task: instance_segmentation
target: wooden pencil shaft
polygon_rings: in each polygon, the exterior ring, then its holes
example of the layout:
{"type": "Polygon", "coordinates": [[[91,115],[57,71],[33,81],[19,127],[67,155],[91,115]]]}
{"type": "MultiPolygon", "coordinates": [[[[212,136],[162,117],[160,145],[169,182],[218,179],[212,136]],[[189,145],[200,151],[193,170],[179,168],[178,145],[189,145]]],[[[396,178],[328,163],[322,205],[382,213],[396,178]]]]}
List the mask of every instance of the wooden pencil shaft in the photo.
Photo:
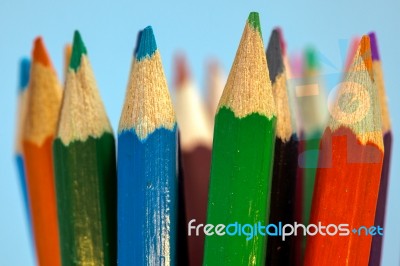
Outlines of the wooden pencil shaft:
{"type": "MultiPolygon", "coordinates": [[[[382,127],[384,146],[384,155],[381,179],[379,189],[378,203],[377,203],[375,219],[375,225],[384,227],[386,208],[387,193],[389,180],[389,172],[391,156],[392,142],[392,137],[390,117],[385,89],[382,66],[380,60],[376,35],[373,32],[369,34],[371,46],[372,67],[375,81],[378,91],[378,97],[380,105],[380,109],[382,118],[382,127]]],[[[382,245],[383,243],[383,236],[379,235],[375,235],[373,238],[371,247],[369,265],[379,265],[381,261],[381,255],[383,251],[382,245]]]]}
{"type": "Polygon", "coordinates": [[[56,202],[56,197],[54,189],[53,162],[51,149],[53,138],[50,137],[45,140],[43,144],[39,146],[28,141],[23,142],[27,179],[28,191],[30,206],[37,258],[40,265],[60,265],[60,256],[58,230],[56,202]]]}
{"type": "MultiPolygon", "coordinates": [[[[277,224],[280,222],[283,224],[293,224],[295,221],[294,213],[295,203],[295,195],[297,172],[298,140],[296,135],[292,135],[289,141],[284,142],[278,138],[276,139],[275,146],[274,163],[272,179],[271,194],[271,202],[269,224],[277,224]]],[[[268,236],[266,261],[266,265],[293,265],[294,263],[293,251],[295,247],[294,244],[294,236],[289,237],[283,241],[280,236],[268,236]]]]}
{"type": "Polygon", "coordinates": [[[116,184],[115,148],[113,134],[105,133],[99,138],[90,137],[85,141],[75,141],[66,146],[58,137],[55,141],[53,147],[54,151],[58,210],[58,216],[60,221],[60,239],[63,265],[116,265],[116,184]]]}
{"type": "Polygon", "coordinates": [[[30,76],[25,120],[23,126],[22,143],[30,208],[32,220],[32,227],[34,235],[37,260],[40,265],[61,265],[60,256],[57,213],[53,166],[52,149],[51,145],[55,134],[58,115],[61,102],[61,91],[57,76],[53,68],[49,57],[41,37],[37,37],[34,42],[34,46],[32,52],[32,62],[30,70],[30,76]]]}
{"type": "MultiPolygon", "coordinates": [[[[374,223],[375,226],[379,226],[384,228],[385,222],[385,214],[387,199],[389,179],[390,163],[391,158],[392,136],[392,132],[388,132],[383,136],[384,146],[384,155],[383,162],[378,198],[374,223]]],[[[378,234],[373,236],[369,261],[369,265],[379,265],[381,261],[383,242],[383,236],[378,234]]]]}
{"type": "MultiPolygon", "coordinates": [[[[237,222],[241,224],[266,224],[269,213],[269,203],[271,184],[272,162],[275,137],[274,125],[275,119],[270,120],[258,114],[253,114],[241,119],[237,119],[232,111],[226,108],[220,108],[217,114],[214,132],[214,138],[207,219],[207,223],[216,225],[221,223],[226,225],[237,222]]],[[[262,265],[265,260],[266,237],[258,235],[247,241],[245,236],[206,236],[204,264],[209,265],[238,263],[242,265],[262,265]]]]}
{"type": "Polygon", "coordinates": [[[87,55],[87,51],[79,32],[75,30],[71,57],[66,79],[64,95],[58,126],[57,137],[54,141],[53,148],[54,165],[55,169],[61,252],[63,265],[116,265],[116,246],[116,177],[115,144],[114,137],[95,80],[87,55]]]}
{"type": "MultiPolygon", "coordinates": [[[[313,201],[310,223],[315,224],[319,222],[326,226],[330,224],[349,224],[349,230],[363,226],[368,228],[374,225],[374,220],[377,197],[382,163],[382,152],[376,145],[362,145],[356,138],[353,132],[344,126],[332,133],[329,129],[325,131],[321,144],[321,151],[318,165],[324,165],[325,167],[318,168],[313,201]],[[326,168],[327,164],[332,167],[326,168]]],[[[333,236],[322,236],[308,237],[305,261],[305,265],[342,265],[346,263],[353,265],[368,265],[368,256],[363,256],[369,253],[371,242],[371,235],[358,235],[351,233],[347,236],[341,236],[337,234],[333,236]]]]}
{"type": "Polygon", "coordinates": [[[324,265],[328,263],[332,265],[367,265],[369,258],[372,236],[369,232],[365,233],[360,232],[361,228],[370,228],[374,223],[375,214],[381,176],[384,148],[382,134],[382,126],[378,95],[373,76],[370,43],[369,36],[363,36],[349,71],[345,73],[344,80],[339,87],[336,98],[330,107],[331,115],[328,126],[323,135],[320,146],[320,153],[312,206],[310,223],[315,224],[319,222],[326,226],[330,224],[346,226],[348,231],[341,235],[336,233],[328,237],[321,234],[307,237],[307,244],[305,258],[305,265],[324,265]]]}
{"type": "Polygon", "coordinates": [[[178,203],[178,152],[177,148],[178,132],[175,116],[168,90],[167,84],[152,28],[148,26],[140,34],[127,88],[126,97],[120,121],[118,137],[118,227],[118,265],[175,265],[177,261],[177,235],[178,203]]]}
{"type": "MultiPolygon", "coordinates": [[[[192,219],[196,219],[196,224],[206,224],[207,203],[209,183],[209,179],[211,156],[211,150],[209,146],[200,145],[192,151],[182,151],[182,165],[185,177],[184,183],[185,189],[186,217],[186,226],[192,219]]],[[[194,235],[188,236],[189,248],[189,256],[191,265],[202,265],[204,248],[204,243],[205,235],[201,230],[199,235],[194,235]]]]}
{"type": "Polygon", "coordinates": [[[118,139],[121,147],[118,151],[118,171],[119,175],[118,188],[118,237],[119,241],[118,260],[121,265],[147,265],[174,264],[176,260],[177,206],[177,153],[176,145],[177,133],[176,128],[172,131],[162,128],[155,131],[143,142],[131,131],[120,133],[118,139]]]}
{"type": "MultiPolygon", "coordinates": [[[[269,215],[270,195],[276,128],[276,111],[262,38],[258,13],[251,12],[247,21],[234,62],[221,98],[215,120],[209,194],[207,214],[207,224],[217,225],[222,224],[228,225],[236,223],[242,225],[267,224],[269,215]]],[[[241,265],[261,265],[265,263],[266,235],[256,234],[249,238],[239,234],[218,236],[220,235],[206,235],[205,246],[204,265],[236,264],[241,265]]]]}

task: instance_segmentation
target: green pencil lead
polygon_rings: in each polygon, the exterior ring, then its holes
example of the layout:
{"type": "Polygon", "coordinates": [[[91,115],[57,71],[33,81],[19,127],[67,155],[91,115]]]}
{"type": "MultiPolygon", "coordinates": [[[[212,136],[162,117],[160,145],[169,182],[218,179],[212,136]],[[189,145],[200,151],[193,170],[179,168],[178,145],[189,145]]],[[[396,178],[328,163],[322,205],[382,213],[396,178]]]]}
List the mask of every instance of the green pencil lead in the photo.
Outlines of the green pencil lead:
{"type": "Polygon", "coordinates": [[[70,68],[74,70],[75,72],[80,66],[81,62],[81,58],[83,54],[87,55],[87,51],[80,34],[79,31],[76,30],[74,33],[73,45],[71,58],[70,63],[70,68]]]}
{"type": "Polygon", "coordinates": [[[248,22],[252,28],[259,32],[262,37],[261,26],[260,27],[259,13],[257,12],[252,12],[249,14],[248,21],[248,22]]]}

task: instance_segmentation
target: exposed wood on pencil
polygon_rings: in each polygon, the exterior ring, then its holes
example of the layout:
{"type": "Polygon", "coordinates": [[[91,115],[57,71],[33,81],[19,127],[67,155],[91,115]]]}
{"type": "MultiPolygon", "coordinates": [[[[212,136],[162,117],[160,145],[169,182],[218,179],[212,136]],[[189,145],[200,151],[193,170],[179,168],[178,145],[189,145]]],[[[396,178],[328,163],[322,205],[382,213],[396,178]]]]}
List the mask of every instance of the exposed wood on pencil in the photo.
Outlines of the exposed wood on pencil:
{"type": "Polygon", "coordinates": [[[350,70],[346,73],[343,81],[340,85],[330,111],[331,115],[328,126],[321,140],[321,148],[314,193],[310,223],[315,224],[321,222],[323,226],[332,225],[348,224],[348,235],[340,235],[324,236],[320,234],[313,236],[308,236],[304,265],[367,265],[368,261],[372,237],[363,231],[358,235],[357,231],[362,225],[369,229],[374,223],[375,212],[378,195],[383,156],[383,143],[381,125],[381,118],[378,95],[373,76],[370,43],[369,36],[363,36],[350,70]]]}
{"type": "MultiPolygon", "coordinates": [[[[281,47],[281,38],[278,30],[273,30],[269,42],[267,50],[267,59],[269,70],[269,74],[272,84],[272,89],[276,105],[277,121],[273,171],[271,191],[270,224],[294,224],[294,219],[295,196],[296,186],[297,170],[298,148],[298,140],[295,130],[292,126],[291,113],[289,105],[286,74],[281,47]]],[[[266,261],[266,265],[294,265],[294,256],[293,258],[294,246],[294,236],[290,236],[283,241],[280,236],[268,236],[266,261]]]]}
{"type": "Polygon", "coordinates": [[[41,38],[35,39],[32,55],[31,71],[29,85],[29,94],[23,134],[23,145],[29,198],[34,236],[38,263],[41,265],[61,265],[60,256],[56,201],[53,166],[52,151],[52,143],[56,130],[56,125],[58,117],[61,100],[61,88],[55,72],[41,38]]]}
{"type": "Polygon", "coordinates": [[[350,47],[349,48],[348,53],[345,64],[345,71],[348,71],[350,68],[354,59],[354,57],[356,54],[358,47],[359,47],[360,39],[359,37],[353,37],[351,41],[350,47]]]}
{"type": "Polygon", "coordinates": [[[116,186],[115,145],[111,127],[101,100],[87,54],[86,48],[79,33],[75,31],[72,52],[66,82],[57,135],[53,145],[56,182],[61,252],[63,265],[116,265],[116,186]]]}
{"type": "Polygon", "coordinates": [[[64,72],[63,70],[64,76],[64,84],[65,82],[67,77],[70,61],[71,56],[72,52],[72,45],[68,43],[68,44],[65,45],[64,50],[64,72]]]}
{"type": "MultiPolygon", "coordinates": [[[[252,12],[248,18],[236,56],[220,101],[215,121],[209,196],[207,215],[207,223],[215,225],[236,223],[243,224],[268,223],[270,190],[275,138],[276,112],[261,33],[258,13],[252,12]]],[[[204,265],[263,265],[265,260],[266,236],[256,235],[250,239],[243,235],[225,236],[214,235],[206,237],[205,246],[204,265]]]]}
{"type": "Polygon", "coordinates": [[[178,193],[177,174],[177,128],[175,116],[166,81],[161,61],[161,57],[156,43],[152,28],[148,26],[141,33],[138,47],[134,57],[118,131],[118,221],[118,265],[175,265],[177,260],[176,242],[177,238],[178,193]]]}
{"type": "MultiPolygon", "coordinates": [[[[284,38],[282,28],[277,28],[279,35],[283,61],[284,66],[287,78],[287,87],[290,111],[291,115],[291,125],[298,138],[297,156],[296,161],[298,161],[298,152],[304,150],[303,143],[299,143],[302,138],[302,133],[300,127],[300,117],[297,104],[296,93],[296,86],[301,82],[302,78],[302,57],[295,58],[296,62],[294,71],[292,71],[292,67],[289,60],[287,44],[284,38]]],[[[298,162],[297,164],[295,185],[296,184],[294,200],[294,220],[298,223],[302,223],[303,207],[303,168],[299,167],[298,162]]],[[[293,237],[293,244],[290,259],[291,265],[302,265],[303,251],[303,235],[298,235],[293,237]]]]}

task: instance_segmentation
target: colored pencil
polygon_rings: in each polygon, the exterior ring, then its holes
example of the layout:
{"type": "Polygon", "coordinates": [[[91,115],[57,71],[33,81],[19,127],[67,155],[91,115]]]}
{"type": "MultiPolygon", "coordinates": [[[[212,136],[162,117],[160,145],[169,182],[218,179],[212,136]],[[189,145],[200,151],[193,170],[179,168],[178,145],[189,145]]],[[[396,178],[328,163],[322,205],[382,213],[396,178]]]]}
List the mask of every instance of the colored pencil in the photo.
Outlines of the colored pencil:
{"type": "Polygon", "coordinates": [[[357,50],[360,42],[360,38],[358,37],[353,37],[353,40],[352,38],[350,46],[348,52],[348,53],[345,64],[345,71],[348,71],[351,66],[352,63],[355,55],[356,55],[357,50]]]}
{"type": "Polygon", "coordinates": [[[78,31],[74,35],[73,45],[59,121],[57,136],[53,144],[55,167],[57,198],[62,261],[62,265],[116,265],[116,180],[115,147],[113,133],[100,97],[84,44],[78,31]]]}
{"type": "Polygon", "coordinates": [[[32,55],[31,73],[30,76],[27,110],[24,124],[23,141],[23,150],[25,162],[27,183],[31,214],[36,249],[37,261],[39,265],[60,265],[60,257],[57,216],[56,199],[54,184],[53,162],[52,155],[52,143],[56,130],[56,125],[58,117],[61,100],[61,88],[56,74],[41,38],[35,39],[32,55]]]}
{"type": "Polygon", "coordinates": [[[33,241],[31,217],[29,203],[29,199],[28,195],[27,186],[25,166],[23,152],[22,142],[22,138],[24,130],[24,123],[26,115],[28,87],[30,71],[30,61],[27,57],[20,60],[19,73],[18,100],[16,137],[15,150],[15,157],[19,178],[24,205],[25,213],[30,234],[33,241]]]}
{"type": "MultiPolygon", "coordinates": [[[[272,89],[276,106],[276,113],[277,121],[273,171],[271,191],[271,202],[269,223],[276,224],[280,222],[283,224],[294,224],[295,193],[296,187],[298,150],[298,139],[295,129],[292,125],[291,113],[286,83],[286,74],[281,47],[281,39],[279,31],[275,29],[271,34],[266,54],[267,58],[270,79],[272,83],[272,89]]],[[[266,265],[293,265],[294,259],[292,255],[294,247],[294,236],[290,236],[283,241],[280,236],[268,236],[267,252],[266,259],[266,265]]]]}
{"type": "Polygon", "coordinates": [[[118,223],[118,265],[175,265],[176,261],[177,207],[177,127],[174,112],[162,66],[160,54],[158,50],[152,28],[149,26],[142,31],[137,52],[134,58],[133,68],[130,74],[125,101],[120,121],[118,133],[118,223]]]}
{"type": "MultiPolygon", "coordinates": [[[[175,107],[180,133],[180,147],[182,155],[182,165],[184,176],[184,196],[186,211],[186,226],[192,219],[196,219],[195,224],[205,224],[206,220],[209,179],[211,155],[212,137],[212,132],[206,111],[196,86],[190,75],[186,59],[183,55],[178,55],[175,59],[175,86],[176,90],[175,97],[175,107]]],[[[204,233],[198,235],[192,234],[188,237],[189,260],[191,266],[202,265],[202,261],[204,246],[204,233]]]]}
{"type": "Polygon", "coordinates": [[[177,254],[176,265],[189,265],[188,236],[187,230],[188,226],[186,219],[186,205],[184,197],[185,197],[184,192],[184,174],[182,164],[182,152],[180,146],[180,137],[178,131],[178,195],[177,204],[178,208],[177,227],[177,237],[176,246],[177,254]]]}
{"type": "MultiPolygon", "coordinates": [[[[374,74],[374,76],[378,92],[378,96],[382,118],[382,128],[384,147],[384,156],[378,198],[374,225],[377,226],[384,227],[385,221],[386,205],[390,166],[392,142],[392,134],[390,118],[388,107],[382,68],[378,48],[378,44],[375,33],[369,33],[371,44],[372,67],[374,74]]],[[[380,265],[381,260],[383,236],[379,235],[373,236],[369,263],[370,266],[376,265],[380,265]]]]}
{"type": "MultiPolygon", "coordinates": [[[[302,56],[295,57],[295,68],[292,72],[292,68],[287,52],[287,45],[283,35],[283,32],[281,28],[276,28],[279,34],[283,62],[287,80],[287,87],[291,119],[291,125],[294,132],[295,132],[298,139],[297,146],[298,144],[297,156],[299,151],[303,150],[298,140],[301,139],[300,120],[296,97],[296,88],[301,79],[302,74],[302,56]]],[[[294,195],[294,210],[293,217],[295,222],[300,223],[302,222],[303,208],[303,170],[296,162],[296,179],[295,183],[296,185],[294,195]]],[[[293,240],[292,248],[290,256],[290,265],[302,265],[303,251],[303,235],[295,235],[297,236],[292,236],[293,240]]],[[[296,161],[298,161],[297,157],[296,161]]]]}
{"type": "Polygon", "coordinates": [[[211,122],[211,126],[213,126],[214,122],[215,115],[217,110],[219,101],[223,91],[226,81],[223,71],[219,63],[216,59],[212,59],[212,60],[208,62],[207,69],[207,77],[206,81],[207,85],[207,103],[208,111],[211,122]]]}
{"type": "Polygon", "coordinates": [[[64,78],[64,84],[65,82],[67,77],[70,61],[71,56],[72,52],[72,45],[68,43],[64,47],[64,72],[63,70],[64,78]]]}
{"type": "MultiPolygon", "coordinates": [[[[296,122],[300,120],[297,109],[296,94],[295,95],[296,90],[295,88],[296,82],[299,77],[300,76],[296,76],[296,73],[293,73],[287,52],[287,45],[283,35],[283,32],[281,28],[278,27],[274,29],[279,37],[280,46],[285,73],[287,80],[286,84],[287,88],[287,92],[289,103],[289,108],[291,115],[290,117],[291,121],[291,126],[295,132],[299,132],[299,123],[296,122]]],[[[301,72],[301,69],[296,72],[301,72]]]]}
{"type": "MultiPolygon", "coordinates": [[[[298,78],[302,78],[303,76],[303,69],[305,64],[304,63],[303,53],[295,52],[297,53],[292,54],[289,58],[290,67],[291,71],[290,70],[291,77],[298,78]]],[[[283,50],[286,51],[287,49],[283,50]]]]}
{"type": "MultiPolygon", "coordinates": [[[[362,226],[368,228],[373,227],[383,159],[383,143],[378,95],[373,76],[370,43],[368,36],[363,36],[349,72],[347,72],[337,92],[336,97],[330,108],[331,118],[321,140],[321,147],[313,200],[310,223],[318,225],[319,222],[324,226],[332,224],[340,228],[339,224],[347,224],[348,234],[340,236],[340,234],[328,235],[317,234],[313,236],[308,235],[304,265],[368,265],[372,237],[364,231],[357,230],[362,226]]],[[[330,233],[334,234],[335,230],[331,228],[330,233]]]]}
{"type": "MultiPolygon", "coordinates": [[[[275,140],[276,113],[260,26],[258,13],[252,12],[248,17],[235,59],[220,101],[215,120],[212,160],[207,217],[207,223],[215,226],[219,224],[227,225],[237,223],[242,225],[247,224],[253,225],[259,223],[263,225],[267,224],[269,213],[271,180],[273,164],[273,156],[275,140]]],[[[244,235],[238,235],[230,236],[226,234],[222,236],[215,235],[206,236],[205,245],[204,265],[261,265],[265,264],[266,236],[258,234],[250,239],[244,235]]]]}
{"type": "Polygon", "coordinates": [[[303,74],[304,80],[302,85],[296,87],[296,96],[301,123],[300,127],[302,132],[301,147],[299,161],[300,165],[303,169],[303,218],[302,222],[307,225],[309,220],[311,206],[315,180],[315,175],[318,162],[319,146],[321,136],[325,128],[327,122],[328,116],[327,102],[326,95],[320,74],[320,68],[317,53],[312,47],[305,50],[303,74]]]}

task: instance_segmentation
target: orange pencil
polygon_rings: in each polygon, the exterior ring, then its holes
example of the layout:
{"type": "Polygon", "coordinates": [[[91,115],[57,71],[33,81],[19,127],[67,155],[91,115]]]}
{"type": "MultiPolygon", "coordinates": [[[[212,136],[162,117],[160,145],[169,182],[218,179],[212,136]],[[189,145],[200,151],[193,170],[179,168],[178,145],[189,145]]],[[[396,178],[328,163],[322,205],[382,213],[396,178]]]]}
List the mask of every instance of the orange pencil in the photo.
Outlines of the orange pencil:
{"type": "Polygon", "coordinates": [[[72,51],[72,45],[69,43],[65,45],[64,50],[64,63],[63,67],[64,83],[66,80],[66,78],[69,67],[72,51]]]}
{"type": "MultiPolygon", "coordinates": [[[[368,265],[369,256],[372,236],[365,232],[373,225],[378,195],[383,158],[383,142],[381,126],[381,117],[377,92],[373,76],[370,43],[369,36],[363,36],[356,53],[349,71],[345,73],[344,79],[337,92],[336,99],[331,106],[330,111],[331,115],[329,123],[321,141],[319,163],[317,173],[312,206],[310,223],[318,225],[319,221],[323,227],[333,223],[338,230],[334,235],[335,227],[330,226],[329,231],[332,235],[318,235],[308,237],[304,265],[312,266],[321,265],[368,265]]],[[[325,229],[323,233],[329,233],[325,229]]]]}
{"type": "Polygon", "coordinates": [[[41,38],[40,37],[35,40],[32,56],[31,75],[29,86],[29,92],[23,139],[23,150],[25,158],[28,192],[30,201],[32,221],[38,265],[45,266],[56,266],[60,265],[60,256],[58,230],[55,190],[55,184],[53,171],[52,152],[52,144],[57,122],[61,99],[61,88],[55,72],[41,38]]]}

